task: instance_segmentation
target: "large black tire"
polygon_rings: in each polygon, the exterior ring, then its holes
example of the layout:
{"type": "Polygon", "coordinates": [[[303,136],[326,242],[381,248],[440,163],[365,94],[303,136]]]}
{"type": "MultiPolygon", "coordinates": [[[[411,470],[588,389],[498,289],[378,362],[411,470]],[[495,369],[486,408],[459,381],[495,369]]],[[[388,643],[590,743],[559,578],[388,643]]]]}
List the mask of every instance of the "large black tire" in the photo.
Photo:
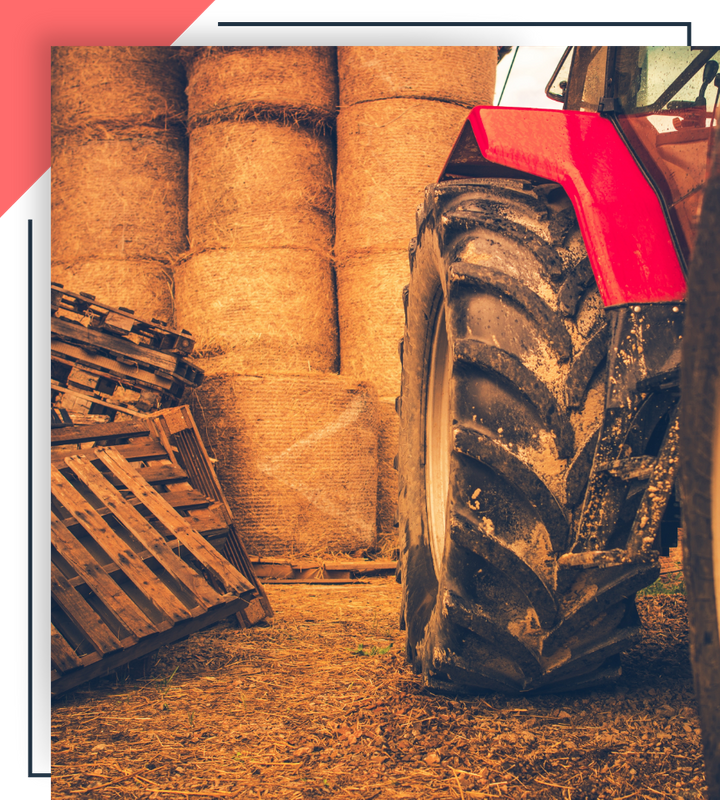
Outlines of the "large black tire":
{"type": "MultiPolygon", "coordinates": [[[[635,561],[585,569],[562,569],[557,560],[571,549],[604,410],[608,325],[569,199],[557,184],[531,185],[516,180],[449,181],[429,188],[418,216],[418,235],[411,245],[411,280],[406,296],[401,409],[399,518],[401,531],[401,570],[408,658],[430,688],[451,692],[485,689],[515,692],[583,687],[619,675],[619,652],[631,642],[639,628],[634,593],[657,578],[657,563],[635,561]]],[[[608,547],[621,548],[624,544],[615,533],[608,547]]],[[[624,528],[629,531],[632,509],[624,528]]]]}
{"type": "Polygon", "coordinates": [[[715,164],[706,188],[695,253],[689,276],[681,387],[681,481],[686,549],[684,569],[687,591],[692,663],[702,728],[707,781],[710,800],[720,799],[720,329],[717,322],[720,317],[720,146],[715,154],[715,164]]]}

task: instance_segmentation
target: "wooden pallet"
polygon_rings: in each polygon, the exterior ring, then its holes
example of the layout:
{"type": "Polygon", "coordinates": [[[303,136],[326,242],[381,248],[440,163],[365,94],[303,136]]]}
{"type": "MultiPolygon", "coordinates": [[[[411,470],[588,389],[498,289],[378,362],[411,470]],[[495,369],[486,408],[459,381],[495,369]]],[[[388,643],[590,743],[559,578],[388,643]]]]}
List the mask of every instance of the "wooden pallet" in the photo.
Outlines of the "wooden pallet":
{"type": "MultiPolygon", "coordinates": [[[[241,607],[237,613],[239,624],[249,626],[266,617],[272,616],[273,612],[264,589],[253,569],[244,546],[236,531],[231,512],[188,406],[182,406],[160,411],[153,415],[130,422],[78,425],[52,430],[52,465],[62,467],[68,455],[81,454],[91,457],[97,447],[112,445],[187,523],[210,542],[253,586],[254,594],[250,608],[241,607]]],[[[147,508],[130,497],[129,501],[137,506],[142,515],[149,516],[147,508]]]]}
{"type": "Polygon", "coordinates": [[[51,465],[52,515],[52,692],[63,692],[199,629],[239,611],[263,616],[254,584],[229,563],[148,481],[145,476],[114,447],[96,447],[66,456],[51,465]]]}
{"type": "Polygon", "coordinates": [[[332,560],[263,558],[250,556],[250,560],[256,575],[267,583],[345,583],[354,582],[366,577],[394,574],[397,567],[397,562],[388,560],[332,560]]]}
{"type": "Polygon", "coordinates": [[[135,317],[130,309],[116,309],[97,302],[93,296],[65,291],[60,284],[52,284],[51,348],[51,380],[54,404],[76,413],[96,414],[105,412],[115,419],[118,411],[131,416],[140,416],[160,408],[175,406],[180,402],[185,388],[200,385],[204,374],[186,356],[193,350],[194,342],[187,331],[172,331],[158,320],[147,321],[135,317]]]}
{"type": "Polygon", "coordinates": [[[53,281],[51,285],[51,310],[52,316],[78,322],[92,329],[104,331],[113,335],[124,337],[158,351],[186,356],[190,354],[195,346],[190,331],[185,330],[179,331],[168,328],[166,322],[155,319],[149,321],[135,317],[135,312],[127,308],[115,308],[98,302],[93,295],[86,293],[75,293],[64,289],[62,284],[53,281]]]}

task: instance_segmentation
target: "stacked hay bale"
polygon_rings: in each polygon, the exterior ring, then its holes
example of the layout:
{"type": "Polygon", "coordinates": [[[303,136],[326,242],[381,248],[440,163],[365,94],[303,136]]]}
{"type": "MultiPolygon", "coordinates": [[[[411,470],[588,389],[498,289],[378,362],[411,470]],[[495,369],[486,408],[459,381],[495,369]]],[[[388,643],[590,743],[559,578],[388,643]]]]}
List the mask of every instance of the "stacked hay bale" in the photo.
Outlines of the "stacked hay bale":
{"type": "Polygon", "coordinates": [[[395,516],[398,483],[392,463],[397,452],[398,422],[393,403],[400,390],[400,364],[397,345],[403,334],[402,290],[409,278],[407,247],[415,232],[415,210],[422,200],[424,187],[437,179],[470,107],[492,103],[498,50],[493,47],[339,47],[338,58],[340,108],[337,125],[338,156],[335,247],[337,275],[342,374],[373,383],[379,391],[381,429],[379,461],[378,528],[390,534],[395,516]]]}
{"type": "Polygon", "coordinates": [[[189,147],[189,250],[175,266],[175,298],[178,323],[194,332],[206,377],[196,395],[197,417],[218,460],[218,471],[249,551],[264,555],[318,555],[359,550],[374,544],[377,471],[377,412],[373,389],[359,381],[338,377],[338,327],[332,261],[334,194],[334,122],[337,101],[335,48],[316,47],[221,47],[183,49],[187,72],[189,147]]]}
{"type": "Polygon", "coordinates": [[[170,264],[186,245],[187,185],[187,155],[184,125],[186,110],[183,70],[167,47],[53,47],[52,52],[52,278],[68,290],[91,293],[108,305],[130,308],[143,317],[172,322],[172,288],[170,264]]]}

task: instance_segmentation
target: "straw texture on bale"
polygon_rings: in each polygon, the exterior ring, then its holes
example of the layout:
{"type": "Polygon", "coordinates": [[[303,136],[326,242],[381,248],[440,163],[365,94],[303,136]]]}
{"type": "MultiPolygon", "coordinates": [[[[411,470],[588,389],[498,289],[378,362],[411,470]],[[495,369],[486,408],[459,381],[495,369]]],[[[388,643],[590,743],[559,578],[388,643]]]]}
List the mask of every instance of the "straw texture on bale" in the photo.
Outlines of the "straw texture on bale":
{"type": "Polygon", "coordinates": [[[338,313],[340,329],[340,358],[342,374],[373,382],[381,396],[397,396],[400,392],[401,367],[398,348],[404,329],[404,316],[402,298],[403,287],[410,281],[407,249],[374,254],[363,254],[338,260],[337,267],[338,313]]]}
{"type": "Polygon", "coordinates": [[[497,60],[497,49],[493,47],[414,46],[354,47],[338,47],[338,69],[341,107],[373,100],[402,97],[441,100],[468,107],[484,104],[492,104],[497,60]]]}
{"type": "Polygon", "coordinates": [[[377,455],[378,429],[376,393],[366,385],[331,374],[246,376],[234,370],[232,356],[198,360],[205,372],[205,381],[194,393],[194,414],[211,454],[218,459],[217,470],[244,542],[251,554],[295,556],[347,553],[376,544],[377,455]]]}
{"type": "Polygon", "coordinates": [[[54,137],[51,177],[52,183],[52,255],[54,260],[73,262],[80,258],[170,259],[186,248],[187,168],[186,144],[181,136],[150,129],[130,131],[100,139],[78,136],[54,137]]]}
{"type": "Polygon", "coordinates": [[[332,245],[334,196],[332,141],[295,125],[283,125],[273,122],[246,121],[242,122],[222,122],[193,130],[190,137],[188,229],[192,248],[229,247],[290,247],[312,249],[330,255],[332,245]]]}
{"type": "Polygon", "coordinates": [[[169,47],[74,47],[60,46],[52,48],[52,120],[54,129],[81,128],[110,122],[115,128],[127,125],[155,125],[165,128],[168,124],[184,122],[187,104],[184,92],[183,66],[173,56],[173,49],[169,47]]]}
{"type": "Polygon", "coordinates": [[[175,300],[178,325],[192,331],[196,342],[195,351],[211,354],[233,352],[235,368],[250,374],[337,370],[338,356],[337,314],[330,259],[308,250],[281,249],[268,247],[264,249],[212,250],[193,255],[175,265],[175,300]]]}
{"type": "Polygon", "coordinates": [[[157,261],[129,259],[121,260],[88,259],[67,265],[54,262],[51,271],[53,281],[61,283],[66,290],[76,292],[86,292],[95,296],[98,301],[111,306],[132,309],[137,316],[146,319],[157,319],[167,323],[172,328],[175,324],[173,310],[172,274],[168,265],[157,261]]]}
{"type": "Polygon", "coordinates": [[[326,125],[335,117],[337,104],[336,56],[334,47],[286,47],[217,47],[183,48],[182,54],[187,66],[187,88],[190,129],[223,120],[260,119],[293,120],[312,127],[326,125]]]}
{"type": "Polygon", "coordinates": [[[381,397],[378,404],[379,420],[378,455],[377,526],[379,532],[387,535],[396,533],[396,518],[399,486],[398,479],[398,473],[394,465],[399,446],[399,418],[395,406],[395,397],[381,397]]]}
{"type": "Polygon", "coordinates": [[[407,249],[410,238],[415,235],[415,210],[422,201],[425,186],[437,180],[446,159],[467,115],[467,109],[446,103],[412,99],[393,99],[359,104],[342,109],[338,117],[338,153],[335,250],[338,255],[386,249],[407,249]]]}

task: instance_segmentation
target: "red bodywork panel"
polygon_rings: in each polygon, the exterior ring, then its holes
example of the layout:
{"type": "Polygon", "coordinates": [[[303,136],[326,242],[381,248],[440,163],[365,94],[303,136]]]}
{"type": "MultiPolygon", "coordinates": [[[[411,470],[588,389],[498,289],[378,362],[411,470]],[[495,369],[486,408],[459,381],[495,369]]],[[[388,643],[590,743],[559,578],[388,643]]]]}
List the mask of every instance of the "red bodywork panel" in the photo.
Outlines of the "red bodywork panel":
{"type": "Polygon", "coordinates": [[[610,120],[593,113],[497,107],[475,107],[468,118],[482,157],[488,161],[561,184],[574,207],[602,299],[606,306],[634,303],[679,301],[685,298],[686,283],[660,201],[610,120]]]}

